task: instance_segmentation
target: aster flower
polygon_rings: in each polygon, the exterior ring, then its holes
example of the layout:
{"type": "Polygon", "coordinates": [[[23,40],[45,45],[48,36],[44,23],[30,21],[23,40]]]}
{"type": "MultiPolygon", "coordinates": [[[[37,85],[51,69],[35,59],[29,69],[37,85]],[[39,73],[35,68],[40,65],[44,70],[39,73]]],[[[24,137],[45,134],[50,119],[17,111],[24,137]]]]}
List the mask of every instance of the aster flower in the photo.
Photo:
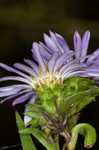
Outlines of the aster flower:
{"type": "Polygon", "coordinates": [[[49,31],[50,35],[49,37],[47,34],[44,34],[44,38],[45,44],[39,42],[40,52],[43,58],[46,62],[48,62],[50,58],[53,54],[55,52],[57,52],[59,56],[63,55],[65,53],[67,54],[71,52],[75,52],[74,53],[73,57],[68,58],[70,59],[65,60],[64,64],[66,64],[60,71],[60,73],[63,73],[67,67],[69,65],[72,71],[74,64],[78,66],[78,62],[81,66],[83,64],[86,66],[82,69],[86,71],[84,72],[80,72],[79,75],[85,77],[89,77],[93,78],[96,82],[97,83],[98,83],[99,75],[99,69],[98,65],[99,63],[98,59],[99,55],[99,48],[96,49],[92,54],[88,55],[88,49],[90,38],[90,33],[88,29],[84,34],[82,38],[81,38],[80,34],[76,31],[74,34],[73,38],[74,46],[74,50],[72,51],[67,43],[61,35],[57,33],[53,33],[52,31],[49,31]],[[70,66],[71,65],[73,66],[70,66]]]}
{"type": "MultiPolygon", "coordinates": [[[[50,32],[51,37],[48,37],[45,33],[44,38],[46,44],[45,46],[42,42],[38,43],[34,42],[32,46],[32,52],[34,57],[39,65],[38,65],[32,60],[28,59],[24,59],[24,64],[20,63],[16,63],[11,67],[5,64],[1,63],[0,62],[0,67],[1,67],[6,70],[15,74],[17,75],[12,76],[8,76],[0,78],[0,82],[12,80],[12,81],[16,81],[21,82],[20,84],[16,84],[8,86],[0,87],[0,91],[1,103],[10,99],[14,99],[13,103],[11,104],[14,106],[17,104],[28,101],[27,102],[27,103],[34,104],[35,99],[37,99],[37,96],[35,92],[34,92],[36,88],[42,86],[40,85],[45,84],[49,87],[51,87],[51,83],[58,84],[63,84],[63,81],[68,78],[74,76],[83,76],[90,77],[99,78],[99,71],[97,71],[97,65],[93,62],[98,62],[96,61],[97,55],[95,54],[99,51],[94,52],[93,54],[89,55],[85,52],[84,55],[78,55],[78,54],[80,50],[82,54],[83,53],[81,48],[77,48],[81,46],[77,46],[82,44],[80,43],[83,43],[83,48],[84,47],[83,51],[87,49],[88,45],[89,44],[85,42],[90,40],[87,32],[84,36],[85,37],[83,38],[87,40],[78,40],[81,38],[78,38],[78,33],[75,33],[74,40],[75,38],[75,51],[71,51],[68,46],[63,37],[56,33],[50,32]],[[87,58],[87,62],[85,61],[87,58]],[[91,67],[88,66],[91,65],[91,67]],[[77,62],[79,61],[80,63],[77,62]],[[87,39],[88,36],[88,40],[87,39]]],[[[31,119],[26,116],[25,116],[24,120],[25,124],[31,119]]],[[[28,111],[27,106],[24,111],[28,111]]]]}

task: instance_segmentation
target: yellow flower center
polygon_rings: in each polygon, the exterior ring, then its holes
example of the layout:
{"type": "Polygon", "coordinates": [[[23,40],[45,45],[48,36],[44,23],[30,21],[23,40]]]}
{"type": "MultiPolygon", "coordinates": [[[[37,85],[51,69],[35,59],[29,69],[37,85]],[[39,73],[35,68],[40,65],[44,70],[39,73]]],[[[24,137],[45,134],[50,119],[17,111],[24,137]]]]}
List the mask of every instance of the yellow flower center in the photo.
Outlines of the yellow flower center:
{"type": "Polygon", "coordinates": [[[33,78],[32,86],[34,89],[42,85],[43,84],[44,84],[51,88],[54,84],[62,84],[63,82],[62,78],[59,74],[58,72],[53,73],[49,72],[48,67],[48,66],[46,63],[47,72],[48,73],[44,74],[40,66],[39,65],[40,69],[40,74],[37,78],[33,78]]]}

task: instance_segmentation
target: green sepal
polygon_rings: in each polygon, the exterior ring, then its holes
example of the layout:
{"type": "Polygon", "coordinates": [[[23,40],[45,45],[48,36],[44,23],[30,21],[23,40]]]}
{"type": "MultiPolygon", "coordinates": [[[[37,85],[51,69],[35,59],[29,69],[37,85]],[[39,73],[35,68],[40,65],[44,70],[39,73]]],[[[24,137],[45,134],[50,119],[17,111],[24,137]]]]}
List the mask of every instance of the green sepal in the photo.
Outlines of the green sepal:
{"type": "Polygon", "coordinates": [[[39,100],[37,99],[35,103],[36,104],[31,105],[33,104],[27,104],[28,110],[34,112],[40,113],[45,110],[43,108],[39,103],[39,100]]]}
{"type": "MultiPolygon", "coordinates": [[[[42,112],[46,112],[50,117],[57,116],[57,113],[55,105],[55,101],[56,101],[58,113],[59,114],[60,114],[64,119],[66,114],[69,119],[69,129],[72,129],[75,125],[77,122],[77,120],[75,124],[75,120],[77,119],[76,114],[80,111],[87,105],[93,101],[94,101],[96,96],[99,95],[99,88],[94,85],[94,80],[92,80],[87,78],[76,76],[78,77],[72,77],[67,79],[62,83],[64,84],[53,84],[53,85],[50,89],[48,86],[44,85],[41,86],[36,89],[35,90],[35,91],[39,98],[39,100],[37,99],[36,98],[34,106],[32,105],[33,106],[29,108],[29,111],[36,112],[37,116],[38,117],[35,117],[37,121],[37,125],[41,120],[44,122],[44,119],[40,119],[42,115],[42,112]]],[[[32,124],[33,124],[34,121],[33,121],[29,123],[32,124]]],[[[42,125],[42,123],[39,124],[42,125]]]]}
{"type": "MultiPolygon", "coordinates": [[[[37,150],[35,144],[34,144],[32,139],[30,135],[24,135],[20,134],[20,138],[23,149],[24,150],[37,150]]],[[[21,118],[21,117],[17,111],[16,113],[16,120],[17,126],[19,131],[25,129],[26,129],[23,121],[21,118]]]]}
{"type": "Polygon", "coordinates": [[[35,112],[25,112],[24,115],[26,115],[32,118],[34,118],[39,119],[41,115],[41,113],[37,112],[39,113],[35,112]]]}
{"type": "Polygon", "coordinates": [[[63,81],[65,82],[62,84],[64,84],[64,88],[66,89],[68,93],[74,93],[80,91],[88,90],[90,86],[94,85],[94,80],[88,78],[78,76],[72,77],[71,77],[63,81]]]}
{"type": "Polygon", "coordinates": [[[70,113],[71,113],[71,115],[78,112],[84,107],[94,100],[96,95],[98,95],[99,93],[99,87],[98,89],[95,85],[94,87],[94,80],[92,80],[87,78],[76,76],[78,77],[72,77],[67,79],[62,83],[64,84],[54,84],[50,87],[49,87],[46,85],[42,85],[36,89],[35,88],[35,93],[37,94],[40,99],[39,101],[37,100],[36,99],[35,103],[38,104],[44,108],[44,112],[45,111],[49,114],[53,116],[56,112],[55,103],[55,100],[58,108],[58,112],[63,116],[65,115],[66,111],[68,111],[71,106],[73,106],[70,113]],[[78,109],[77,110],[77,111],[74,110],[78,109]]]}
{"type": "Polygon", "coordinates": [[[46,123],[46,121],[42,114],[44,111],[45,113],[43,106],[41,105],[35,104],[33,105],[29,104],[28,106],[27,104],[28,110],[28,112],[23,113],[27,116],[32,118],[32,119],[29,123],[28,121],[28,125],[32,125],[34,127],[41,127],[45,125],[46,123]]]}

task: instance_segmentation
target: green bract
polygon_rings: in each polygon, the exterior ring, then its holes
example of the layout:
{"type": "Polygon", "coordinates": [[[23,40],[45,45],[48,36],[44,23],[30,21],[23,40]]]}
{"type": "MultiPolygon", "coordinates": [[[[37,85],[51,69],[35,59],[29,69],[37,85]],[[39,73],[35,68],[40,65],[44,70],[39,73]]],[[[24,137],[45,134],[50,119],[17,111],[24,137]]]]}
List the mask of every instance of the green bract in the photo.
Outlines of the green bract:
{"type": "Polygon", "coordinates": [[[36,102],[36,104],[42,105],[42,106],[48,113],[52,115],[55,114],[56,111],[55,106],[55,100],[57,105],[59,113],[64,116],[67,109],[68,110],[71,106],[70,113],[74,111],[75,113],[80,111],[82,107],[86,106],[84,105],[88,105],[86,104],[92,101],[88,99],[90,98],[92,99],[99,93],[99,89],[95,86],[93,85],[94,83],[94,81],[87,78],[79,77],[71,77],[63,82],[63,84],[52,84],[54,85],[50,88],[45,85],[42,85],[35,90],[35,91],[38,96],[40,100],[37,99],[36,102]],[[83,104],[83,106],[82,106],[82,102],[83,104]],[[76,107],[79,106],[79,108],[76,107]],[[78,110],[75,110],[76,109],[78,110]]]}
{"type": "Polygon", "coordinates": [[[46,112],[50,117],[56,117],[59,115],[64,119],[66,114],[69,119],[68,121],[69,127],[69,129],[71,129],[77,121],[77,114],[80,110],[91,102],[95,100],[95,98],[99,93],[99,88],[94,85],[94,81],[87,78],[79,77],[71,77],[64,81],[63,84],[53,84],[50,89],[48,86],[44,85],[42,85],[35,90],[36,94],[38,95],[38,99],[35,100],[35,104],[33,105],[29,105],[29,112],[25,114],[33,118],[35,118],[32,122],[34,125],[41,124],[42,121],[45,125],[45,121],[43,117],[42,116],[42,112],[46,112]]]}
{"type": "MultiPolygon", "coordinates": [[[[38,87],[35,91],[38,96],[39,97],[35,100],[35,104],[29,104],[28,106],[28,110],[30,110],[24,114],[26,115],[32,118],[33,119],[29,123],[33,129],[36,129],[42,131],[46,134],[46,138],[48,137],[52,138],[50,133],[54,133],[54,135],[60,135],[64,137],[66,141],[66,144],[70,150],[74,150],[76,145],[77,139],[73,141],[73,137],[77,137],[80,132],[85,136],[85,139],[88,139],[89,135],[90,134],[86,134],[85,133],[85,127],[87,132],[89,133],[89,125],[87,129],[87,124],[83,124],[85,125],[83,127],[82,124],[78,126],[77,124],[79,113],[83,108],[91,102],[95,100],[95,98],[99,93],[99,89],[96,85],[95,87],[94,81],[87,78],[79,77],[71,77],[64,81],[63,84],[54,84],[49,87],[45,85],[44,84],[38,87]],[[80,127],[79,130],[78,132],[78,127],[80,127]]],[[[90,145],[90,148],[95,142],[95,138],[90,145]]],[[[91,136],[92,137],[93,137],[93,133],[96,134],[95,131],[94,132],[90,132],[91,136]]],[[[89,143],[84,147],[88,147],[90,140],[86,143],[89,143]]],[[[25,130],[21,133],[26,133],[25,130]]],[[[29,131],[32,130],[31,128],[29,131]]]]}

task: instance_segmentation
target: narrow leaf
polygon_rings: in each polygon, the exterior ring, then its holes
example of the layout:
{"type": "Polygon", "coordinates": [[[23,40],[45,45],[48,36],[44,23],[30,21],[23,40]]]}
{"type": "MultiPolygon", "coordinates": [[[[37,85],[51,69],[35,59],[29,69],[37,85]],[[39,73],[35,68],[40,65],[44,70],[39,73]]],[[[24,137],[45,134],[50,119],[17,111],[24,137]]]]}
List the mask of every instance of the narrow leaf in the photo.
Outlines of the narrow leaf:
{"type": "Polygon", "coordinates": [[[28,128],[26,129],[20,130],[20,133],[24,135],[25,134],[31,134],[37,139],[38,139],[39,142],[48,150],[56,150],[56,147],[55,149],[54,144],[50,143],[51,142],[47,140],[47,135],[45,133],[38,129],[34,128],[28,128]]]}
{"type": "Polygon", "coordinates": [[[99,88],[95,87],[93,87],[89,89],[84,91],[78,92],[70,96],[67,96],[65,100],[65,104],[67,104],[65,106],[67,110],[70,108],[70,114],[72,115],[80,111],[81,110],[87,105],[93,101],[94,101],[96,96],[99,95],[99,88]]]}
{"type": "MultiPolygon", "coordinates": [[[[23,150],[37,150],[34,144],[30,135],[26,135],[20,134],[20,139],[22,144],[23,150]]],[[[23,121],[20,116],[18,112],[16,112],[16,120],[17,126],[19,131],[26,128],[25,127],[25,126],[23,121]]]]}
{"type": "Polygon", "coordinates": [[[87,148],[92,148],[96,141],[96,132],[94,128],[94,127],[87,123],[81,123],[79,124],[74,127],[73,128],[71,134],[72,132],[72,136],[70,141],[68,145],[68,150],[75,150],[76,145],[77,143],[78,135],[80,134],[84,136],[85,137],[84,140],[84,147],[87,148]]]}

